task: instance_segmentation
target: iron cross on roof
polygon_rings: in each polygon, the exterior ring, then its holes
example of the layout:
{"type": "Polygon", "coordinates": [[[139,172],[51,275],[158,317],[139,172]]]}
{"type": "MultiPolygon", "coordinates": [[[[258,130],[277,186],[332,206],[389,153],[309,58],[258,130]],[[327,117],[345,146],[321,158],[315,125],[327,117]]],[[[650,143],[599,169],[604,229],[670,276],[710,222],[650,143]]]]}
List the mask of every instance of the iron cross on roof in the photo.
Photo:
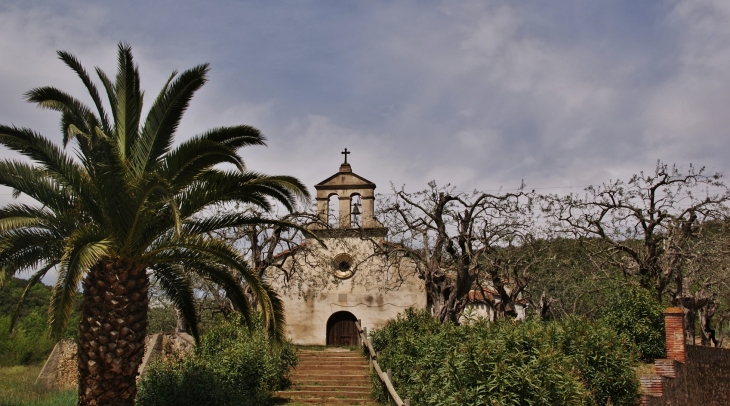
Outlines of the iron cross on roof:
{"type": "Polygon", "coordinates": [[[340,154],[343,154],[345,158],[344,161],[345,165],[347,162],[347,155],[352,153],[348,151],[346,147],[345,150],[340,154]]]}

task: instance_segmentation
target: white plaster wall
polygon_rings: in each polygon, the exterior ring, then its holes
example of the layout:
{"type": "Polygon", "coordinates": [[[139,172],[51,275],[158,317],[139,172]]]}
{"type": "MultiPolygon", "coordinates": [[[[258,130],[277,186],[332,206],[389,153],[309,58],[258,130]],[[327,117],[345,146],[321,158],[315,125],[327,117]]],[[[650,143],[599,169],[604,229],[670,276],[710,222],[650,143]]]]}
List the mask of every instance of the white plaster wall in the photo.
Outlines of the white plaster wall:
{"type": "Polygon", "coordinates": [[[288,280],[278,270],[270,269],[266,277],[280,295],[285,307],[287,337],[296,344],[309,345],[326,345],[326,323],[332,314],[339,311],[348,311],[362,321],[362,325],[368,329],[379,328],[409,307],[426,308],[425,284],[414,274],[412,265],[404,261],[397,264],[385,264],[382,257],[374,256],[373,243],[380,242],[372,239],[349,238],[325,239],[326,248],[319,247],[314,240],[308,242],[308,252],[299,252],[284,266],[296,270],[288,280]],[[335,277],[331,259],[343,252],[353,256],[355,273],[352,278],[342,280],[335,277]]]}

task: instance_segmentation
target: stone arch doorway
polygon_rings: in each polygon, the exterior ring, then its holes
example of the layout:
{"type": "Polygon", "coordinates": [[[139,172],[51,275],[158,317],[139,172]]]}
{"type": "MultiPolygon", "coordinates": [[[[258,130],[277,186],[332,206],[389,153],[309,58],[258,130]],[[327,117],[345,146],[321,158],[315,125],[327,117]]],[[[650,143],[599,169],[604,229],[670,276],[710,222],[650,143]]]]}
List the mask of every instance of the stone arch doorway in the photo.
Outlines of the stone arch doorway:
{"type": "Polygon", "coordinates": [[[355,322],[357,321],[355,316],[351,313],[346,311],[338,311],[331,315],[327,322],[326,345],[349,346],[359,345],[358,332],[355,322]]]}

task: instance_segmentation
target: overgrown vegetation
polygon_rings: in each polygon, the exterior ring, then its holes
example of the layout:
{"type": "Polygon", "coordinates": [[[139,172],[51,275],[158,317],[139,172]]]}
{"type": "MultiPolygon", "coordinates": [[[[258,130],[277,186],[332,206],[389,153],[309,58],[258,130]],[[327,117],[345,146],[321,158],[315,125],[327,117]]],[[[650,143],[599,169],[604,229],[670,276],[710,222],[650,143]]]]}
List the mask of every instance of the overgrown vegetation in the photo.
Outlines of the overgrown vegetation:
{"type": "Polygon", "coordinates": [[[77,399],[75,390],[63,390],[47,389],[34,383],[41,369],[40,365],[24,366],[0,367],[0,406],[72,406],[76,405],[77,399]]]}
{"type": "MultiPolygon", "coordinates": [[[[44,362],[57,341],[48,335],[48,306],[51,288],[42,284],[37,284],[30,289],[26,295],[23,305],[18,308],[19,298],[29,282],[18,278],[12,278],[4,289],[0,290],[0,366],[26,365],[44,362]],[[17,312],[17,321],[12,332],[10,331],[12,316],[17,312]]],[[[71,314],[69,325],[62,337],[76,337],[78,333],[77,327],[78,321],[78,305],[71,314]]]]}
{"type": "Polygon", "coordinates": [[[610,302],[612,306],[605,306],[601,312],[601,319],[608,325],[631,343],[642,361],[651,362],[656,358],[664,358],[666,350],[664,336],[665,332],[663,312],[665,306],[655,300],[649,291],[636,287],[630,287],[619,290],[612,295],[610,302]]]}
{"type": "MultiPolygon", "coordinates": [[[[402,316],[373,333],[373,343],[382,367],[392,369],[394,383],[402,397],[420,405],[601,405],[634,405],[638,398],[638,381],[633,369],[635,357],[626,338],[620,336],[603,322],[574,318],[546,323],[535,320],[517,323],[505,320],[490,324],[484,321],[462,326],[440,323],[424,311],[407,310],[402,316]]],[[[380,386],[375,384],[377,399],[387,401],[380,386]]]]}
{"type": "Polygon", "coordinates": [[[271,343],[260,319],[255,320],[254,330],[250,330],[235,320],[223,320],[202,336],[200,345],[188,356],[162,360],[150,366],[140,383],[136,405],[141,406],[160,406],[173,405],[177,406],[213,404],[221,406],[232,405],[265,405],[270,403],[273,392],[286,386],[288,382],[288,372],[298,362],[294,347],[289,343],[277,345],[271,343]]]}

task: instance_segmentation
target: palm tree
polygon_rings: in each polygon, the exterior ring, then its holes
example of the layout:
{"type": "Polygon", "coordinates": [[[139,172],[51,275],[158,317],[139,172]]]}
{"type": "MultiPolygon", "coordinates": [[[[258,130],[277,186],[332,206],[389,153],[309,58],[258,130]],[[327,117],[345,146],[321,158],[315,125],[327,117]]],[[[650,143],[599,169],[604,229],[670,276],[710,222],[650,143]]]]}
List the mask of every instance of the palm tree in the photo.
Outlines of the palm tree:
{"type": "Polygon", "coordinates": [[[275,201],[291,210],[298,199],[309,199],[305,186],[292,176],[268,176],[247,170],[236,150],[247,145],[264,145],[264,138],[257,129],[245,125],[216,128],[173,147],[173,137],[193,95],[206,81],[208,65],[199,65],[178,75],[173,71],[143,120],[139,73],[128,44],[118,45],[118,72],[114,83],[99,67],[95,70],[106,92],[111,119],[94,82],[76,58],[67,52],[58,52],[59,58],[78,75],[89,92],[95,111],[70,95],[52,87],[35,88],[26,94],[28,101],[61,112],[63,149],[30,129],[0,125],[0,143],[33,161],[0,160],[0,183],[35,200],[37,204],[12,203],[0,208],[0,286],[18,272],[33,271],[27,291],[53,268],[59,271],[48,312],[51,332],[59,332],[65,326],[80,284],[83,288],[78,359],[79,367],[79,405],[133,405],[136,392],[135,378],[144,350],[150,277],[155,278],[187,320],[191,333],[197,338],[198,329],[194,309],[194,293],[187,272],[192,272],[212,281],[225,290],[233,304],[247,320],[251,307],[238,280],[244,279],[275,339],[283,336],[283,313],[281,301],[248,267],[243,257],[232,246],[210,237],[212,231],[267,221],[253,215],[221,214],[217,209],[232,203],[250,204],[270,212],[275,201]],[[75,145],[75,157],[64,150],[69,143],[75,145]],[[232,169],[221,169],[222,162],[232,169]]]}

